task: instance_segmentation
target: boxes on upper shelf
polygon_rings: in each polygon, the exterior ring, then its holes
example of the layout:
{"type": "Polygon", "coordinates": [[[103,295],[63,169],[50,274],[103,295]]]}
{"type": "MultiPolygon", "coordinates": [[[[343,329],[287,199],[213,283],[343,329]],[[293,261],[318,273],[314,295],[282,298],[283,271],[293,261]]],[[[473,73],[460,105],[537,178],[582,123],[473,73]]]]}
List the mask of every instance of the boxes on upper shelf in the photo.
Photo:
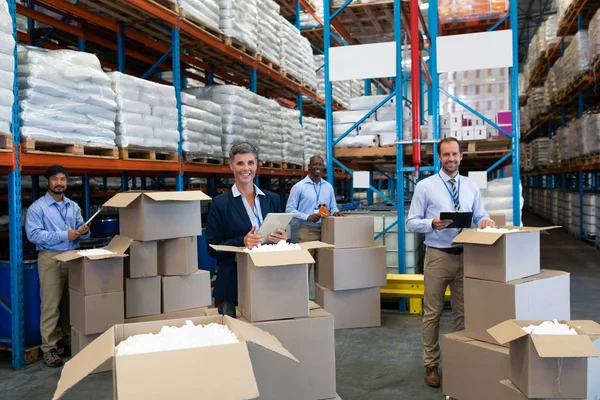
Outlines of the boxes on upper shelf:
{"type": "Polygon", "coordinates": [[[210,272],[203,270],[198,270],[194,273],[189,275],[173,276],[162,276],[162,312],[166,313],[197,308],[208,306],[212,303],[210,285],[210,272]]]}
{"type": "Polygon", "coordinates": [[[190,236],[199,236],[202,232],[200,212],[200,202],[211,199],[201,191],[165,192],[141,192],[129,191],[123,193],[119,193],[109,200],[102,206],[119,208],[119,218],[120,234],[141,241],[148,241],[169,239],[190,236]]]}
{"type": "Polygon", "coordinates": [[[198,270],[198,249],[196,236],[191,236],[159,241],[157,250],[158,258],[158,269],[159,275],[165,276],[174,275],[188,275],[193,273],[198,270]]]}
{"type": "Polygon", "coordinates": [[[319,266],[318,270],[317,283],[331,290],[340,290],[355,289],[385,286],[387,282],[386,279],[386,246],[371,247],[347,249],[321,249],[318,254],[319,266]]]}
{"type": "Polygon", "coordinates": [[[326,243],[334,245],[336,249],[364,247],[372,247],[375,245],[374,240],[374,220],[372,216],[356,215],[348,215],[343,217],[328,217],[323,219],[321,230],[321,240],[326,243]]]}
{"type": "Polygon", "coordinates": [[[464,244],[464,276],[468,277],[501,282],[506,282],[534,275],[540,273],[540,232],[552,229],[557,227],[504,227],[513,231],[508,233],[486,232],[479,232],[475,230],[465,230],[456,237],[452,243],[464,244]]]}
{"type": "Polygon", "coordinates": [[[154,277],[136,278],[132,279],[128,278],[125,279],[125,318],[130,318],[160,314],[161,312],[161,276],[155,276],[154,277]]]}
{"type": "Polygon", "coordinates": [[[330,290],[316,283],[315,296],[315,302],[334,316],[335,329],[370,327],[374,327],[381,326],[381,322],[380,287],[337,291],[330,290]]]}
{"type": "Polygon", "coordinates": [[[124,260],[125,264],[125,278],[138,278],[154,276],[158,276],[157,251],[157,241],[152,241],[146,242],[134,241],[129,248],[129,256],[124,260]]]}

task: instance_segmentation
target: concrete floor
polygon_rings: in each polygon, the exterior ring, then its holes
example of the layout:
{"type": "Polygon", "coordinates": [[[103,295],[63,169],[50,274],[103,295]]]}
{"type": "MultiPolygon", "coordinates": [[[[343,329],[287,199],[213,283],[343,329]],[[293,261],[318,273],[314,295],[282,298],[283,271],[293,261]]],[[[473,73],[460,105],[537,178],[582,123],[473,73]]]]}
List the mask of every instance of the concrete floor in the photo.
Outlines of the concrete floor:
{"type": "MultiPolygon", "coordinates": [[[[337,389],[339,396],[346,400],[374,400],[405,399],[438,400],[443,398],[441,390],[427,387],[423,382],[420,319],[399,312],[383,311],[381,328],[336,331],[337,389]]],[[[571,272],[571,296],[572,318],[600,320],[600,257],[599,251],[572,238],[560,230],[553,230],[550,235],[542,235],[542,251],[541,256],[543,268],[558,269],[571,272]]],[[[34,400],[51,398],[60,374],[60,370],[47,368],[39,362],[22,371],[11,371],[9,363],[0,363],[0,399],[23,399],[34,400]]],[[[63,399],[79,399],[87,397],[96,400],[112,399],[112,379],[109,372],[88,377],[67,394],[63,399]]],[[[445,334],[450,328],[450,312],[445,312],[440,330],[445,334]]],[[[543,226],[545,221],[526,215],[526,224],[532,226],[543,226]]]]}

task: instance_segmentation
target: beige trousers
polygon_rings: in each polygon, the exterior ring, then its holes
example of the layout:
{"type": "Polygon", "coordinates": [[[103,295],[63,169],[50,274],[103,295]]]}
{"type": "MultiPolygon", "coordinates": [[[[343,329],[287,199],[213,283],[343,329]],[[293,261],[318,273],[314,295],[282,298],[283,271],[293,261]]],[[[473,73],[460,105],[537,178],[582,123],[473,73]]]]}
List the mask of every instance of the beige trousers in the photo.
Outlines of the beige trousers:
{"type": "Polygon", "coordinates": [[[444,305],[444,297],[447,286],[450,285],[452,309],[452,332],[464,330],[464,301],[463,278],[463,255],[453,255],[427,247],[424,263],[424,313],[422,323],[422,329],[424,353],[424,367],[438,366],[440,360],[439,325],[444,305]]]}
{"type": "Polygon", "coordinates": [[[38,255],[38,267],[40,283],[41,310],[40,321],[40,327],[42,342],[41,350],[45,352],[57,347],[57,343],[64,335],[66,343],[70,342],[69,296],[68,277],[68,268],[65,263],[53,259],[51,258],[60,253],[55,251],[40,251],[38,255]]]}
{"type": "MultiPolygon", "coordinates": [[[[300,243],[312,241],[321,241],[321,226],[310,226],[301,224],[298,229],[298,239],[300,243]]],[[[315,280],[316,282],[317,266],[317,249],[313,250],[309,250],[310,253],[315,260],[314,268],[315,270],[315,280]]],[[[312,266],[309,265],[309,277],[312,266]]]]}

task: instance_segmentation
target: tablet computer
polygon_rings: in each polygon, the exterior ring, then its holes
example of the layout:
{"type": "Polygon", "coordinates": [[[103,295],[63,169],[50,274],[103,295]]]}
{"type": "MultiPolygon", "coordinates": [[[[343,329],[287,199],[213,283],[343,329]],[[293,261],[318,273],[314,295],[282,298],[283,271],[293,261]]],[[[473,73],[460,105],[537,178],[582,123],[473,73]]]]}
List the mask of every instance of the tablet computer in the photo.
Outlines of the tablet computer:
{"type": "Polygon", "coordinates": [[[286,230],[288,226],[293,218],[293,213],[269,213],[265,218],[257,233],[263,236],[263,243],[266,243],[268,240],[268,236],[272,233],[276,233],[278,229],[286,230]]]}
{"type": "Polygon", "coordinates": [[[441,220],[452,220],[453,222],[446,228],[456,228],[461,229],[459,228],[467,229],[472,227],[472,222],[473,212],[443,212],[439,214],[441,220]]]}

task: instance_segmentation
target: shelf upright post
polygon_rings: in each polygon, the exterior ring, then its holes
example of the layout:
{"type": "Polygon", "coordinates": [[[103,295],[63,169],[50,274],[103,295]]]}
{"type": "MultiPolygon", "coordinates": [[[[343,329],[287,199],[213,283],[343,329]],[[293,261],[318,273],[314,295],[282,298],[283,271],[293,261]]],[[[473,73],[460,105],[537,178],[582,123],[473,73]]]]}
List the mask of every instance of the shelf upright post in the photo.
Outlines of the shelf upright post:
{"type": "Polygon", "coordinates": [[[515,226],[520,226],[521,223],[520,190],[520,109],[518,91],[518,52],[519,48],[518,37],[518,5],[516,1],[510,1],[510,28],[512,32],[512,66],[510,70],[511,99],[512,119],[512,125],[513,129],[512,136],[512,173],[513,177],[512,181],[513,207],[513,222],[515,226]]]}
{"type": "MultiPolygon", "coordinates": [[[[333,122],[332,117],[333,111],[332,84],[330,80],[329,52],[331,45],[331,20],[330,15],[331,9],[330,0],[323,0],[324,10],[324,74],[325,98],[326,140],[326,167],[327,179],[329,183],[334,184],[334,176],[333,159],[334,155],[333,142],[333,122]]],[[[351,189],[351,202],[354,202],[353,190],[353,186],[351,189]]]]}
{"type": "MultiPolygon", "coordinates": [[[[35,30],[35,22],[32,18],[28,17],[27,18],[27,23],[29,38],[29,45],[31,46],[35,46],[36,41],[35,30]]],[[[33,3],[29,2],[28,2],[26,6],[32,10],[35,10],[35,7],[33,3]]]]}
{"type": "Polygon", "coordinates": [[[119,72],[124,73],[126,69],[125,62],[126,58],[125,53],[125,29],[124,22],[119,22],[119,32],[117,36],[118,52],[118,68],[119,72]]]}
{"type": "Polygon", "coordinates": [[[430,38],[430,58],[429,69],[432,81],[430,94],[431,100],[431,106],[428,111],[432,118],[432,123],[433,127],[431,128],[432,136],[436,140],[433,144],[434,168],[436,174],[440,169],[440,164],[437,150],[438,146],[437,141],[440,137],[440,104],[439,81],[439,75],[437,71],[437,39],[439,30],[438,17],[438,3],[432,0],[429,4],[428,17],[428,27],[430,38]]]}
{"type": "Polygon", "coordinates": [[[35,174],[31,176],[32,188],[32,203],[36,201],[39,197],[39,175],[35,174]]]}
{"type": "MultiPolygon", "coordinates": [[[[24,369],[24,292],[23,277],[22,208],[21,185],[19,112],[18,101],[18,66],[17,49],[16,44],[13,51],[14,63],[13,98],[11,131],[13,146],[13,165],[8,175],[9,240],[10,256],[10,295],[12,342],[12,366],[16,369],[24,369]]],[[[12,19],[13,37],[17,44],[16,0],[8,0],[9,11],[12,19]]]]}
{"type": "Polygon", "coordinates": [[[82,180],[84,192],[84,204],[83,217],[86,222],[89,219],[90,215],[90,192],[89,177],[86,173],[82,176],[82,180]]]}
{"type": "Polygon", "coordinates": [[[178,113],[178,125],[179,139],[178,143],[179,171],[176,177],[176,191],[184,191],[183,172],[183,163],[182,144],[183,140],[182,133],[182,118],[181,95],[181,85],[180,54],[180,42],[179,19],[177,19],[177,24],[172,30],[172,57],[173,83],[175,91],[177,111],[178,113]]]}
{"type": "Polygon", "coordinates": [[[583,208],[584,185],[584,172],[580,170],[577,174],[577,181],[579,196],[579,221],[580,229],[579,236],[580,240],[584,240],[583,221],[584,217],[583,208]]]}
{"type": "Polygon", "coordinates": [[[371,88],[371,84],[372,80],[370,79],[364,79],[364,95],[367,96],[371,96],[372,91],[371,88]]]}

